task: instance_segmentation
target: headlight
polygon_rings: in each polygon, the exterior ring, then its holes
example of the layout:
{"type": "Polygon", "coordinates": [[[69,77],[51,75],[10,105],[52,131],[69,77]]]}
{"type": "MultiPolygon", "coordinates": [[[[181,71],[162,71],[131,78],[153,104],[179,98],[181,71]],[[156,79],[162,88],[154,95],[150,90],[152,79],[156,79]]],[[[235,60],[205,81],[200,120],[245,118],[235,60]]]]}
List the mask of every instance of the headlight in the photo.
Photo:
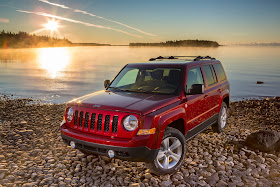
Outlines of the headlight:
{"type": "Polygon", "coordinates": [[[71,122],[73,118],[73,109],[70,107],[67,111],[67,122],[71,122]]]}
{"type": "Polygon", "coordinates": [[[133,115],[128,115],[130,116],[126,116],[123,121],[123,125],[126,130],[131,131],[135,130],[138,126],[138,122],[137,118],[133,115]]]}

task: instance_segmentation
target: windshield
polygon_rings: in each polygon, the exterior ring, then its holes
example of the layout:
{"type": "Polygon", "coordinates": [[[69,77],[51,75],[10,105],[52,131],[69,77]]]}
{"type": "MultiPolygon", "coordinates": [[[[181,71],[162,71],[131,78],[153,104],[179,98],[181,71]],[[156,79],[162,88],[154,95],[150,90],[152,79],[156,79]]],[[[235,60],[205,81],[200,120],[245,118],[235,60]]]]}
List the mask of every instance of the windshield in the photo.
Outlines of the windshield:
{"type": "Polygon", "coordinates": [[[120,91],[141,92],[150,93],[173,94],[177,94],[179,91],[179,86],[181,82],[181,69],[179,68],[145,67],[125,67],[119,74],[110,85],[109,90],[120,91]]]}

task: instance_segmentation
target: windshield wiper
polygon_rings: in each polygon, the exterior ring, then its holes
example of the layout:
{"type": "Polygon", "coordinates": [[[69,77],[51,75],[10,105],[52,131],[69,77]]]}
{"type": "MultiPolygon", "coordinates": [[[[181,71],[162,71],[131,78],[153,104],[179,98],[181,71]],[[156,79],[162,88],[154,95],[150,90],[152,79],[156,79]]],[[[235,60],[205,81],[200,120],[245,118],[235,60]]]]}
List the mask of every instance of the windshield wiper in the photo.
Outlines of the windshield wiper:
{"type": "Polygon", "coordinates": [[[126,91],[140,93],[153,93],[151,91],[141,90],[124,90],[126,91]]]}
{"type": "Polygon", "coordinates": [[[139,90],[135,90],[125,89],[121,89],[117,87],[107,87],[110,88],[120,91],[125,92],[130,92],[143,93],[153,93],[151,91],[139,90]]]}
{"type": "Polygon", "coordinates": [[[123,90],[117,87],[110,87],[110,86],[107,88],[111,88],[121,91],[123,90]]]}
{"type": "Polygon", "coordinates": [[[126,92],[127,91],[131,91],[127,89],[121,89],[117,87],[107,87],[110,88],[115,89],[119,91],[126,92]]]}

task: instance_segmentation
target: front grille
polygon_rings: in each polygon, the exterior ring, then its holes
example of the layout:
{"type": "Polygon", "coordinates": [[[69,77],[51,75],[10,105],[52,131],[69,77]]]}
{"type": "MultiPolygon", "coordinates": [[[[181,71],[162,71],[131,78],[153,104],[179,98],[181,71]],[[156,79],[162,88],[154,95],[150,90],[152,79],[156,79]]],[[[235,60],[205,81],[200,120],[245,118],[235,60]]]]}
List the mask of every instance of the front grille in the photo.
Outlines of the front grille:
{"type": "Polygon", "coordinates": [[[109,135],[112,133],[117,133],[118,131],[119,117],[118,115],[111,115],[100,113],[92,113],[84,111],[80,111],[76,110],[74,114],[74,127],[82,131],[90,131],[91,133],[95,133],[99,134],[101,133],[105,133],[109,135]]]}

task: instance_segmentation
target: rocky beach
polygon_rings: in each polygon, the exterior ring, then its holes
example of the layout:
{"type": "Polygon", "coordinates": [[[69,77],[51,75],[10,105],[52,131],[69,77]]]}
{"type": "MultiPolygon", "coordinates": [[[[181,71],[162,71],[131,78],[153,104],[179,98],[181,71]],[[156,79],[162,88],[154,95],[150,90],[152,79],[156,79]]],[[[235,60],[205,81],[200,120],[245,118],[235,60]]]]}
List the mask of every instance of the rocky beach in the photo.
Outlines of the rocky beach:
{"type": "Polygon", "coordinates": [[[93,155],[87,156],[77,150],[65,145],[61,139],[59,127],[65,108],[65,104],[42,104],[31,99],[12,99],[4,95],[0,99],[0,186],[138,186],[142,187],[147,186],[248,186],[280,186],[280,155],[278,151],[267,153],[250,149],[244,143],[247,136],[252,133],[261,130],[272,130],[280,132],[280,97],[261,100],[249,100],[230,103],[228,125],[225,131],[220,134],[214,133],[210,128],[206,130],[187,142],[187,154],[183,167],[176,173],[172,175],[158,176],[151,174],[143,162],[131,162],[93,155]]]}

